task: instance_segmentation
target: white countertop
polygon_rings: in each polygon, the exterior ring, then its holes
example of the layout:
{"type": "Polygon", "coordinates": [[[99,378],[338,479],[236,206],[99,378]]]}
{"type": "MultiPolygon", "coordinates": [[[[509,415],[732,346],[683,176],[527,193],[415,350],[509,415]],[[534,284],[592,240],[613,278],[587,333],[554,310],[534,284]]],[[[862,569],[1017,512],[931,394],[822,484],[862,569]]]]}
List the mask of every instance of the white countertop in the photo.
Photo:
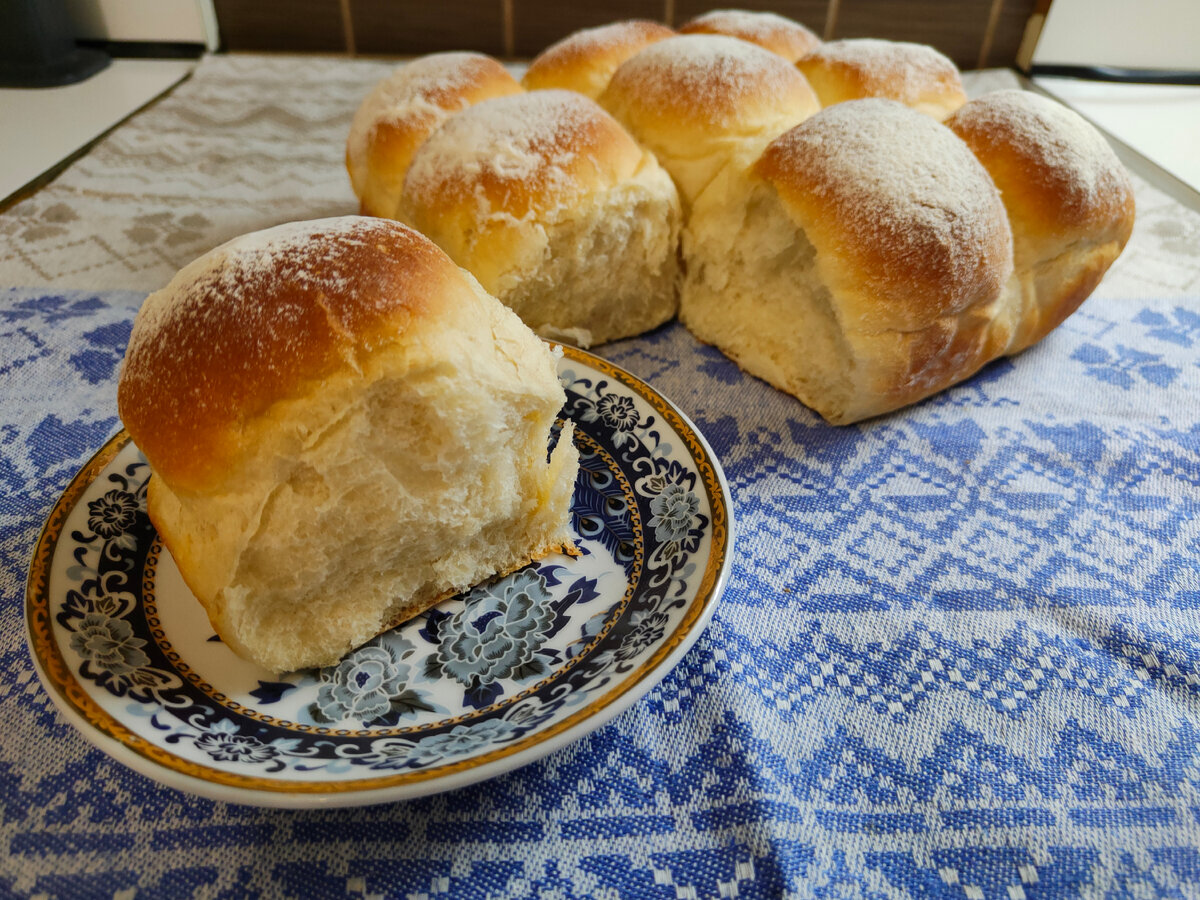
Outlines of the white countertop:
{"type": "Polygon", "coordinates": [[[108,67],[83,82],[62,87],[27,89],[0,89],[0,202],[51,169],[185,77],[196,66],[193,60],[114,59],[108,67]]]}

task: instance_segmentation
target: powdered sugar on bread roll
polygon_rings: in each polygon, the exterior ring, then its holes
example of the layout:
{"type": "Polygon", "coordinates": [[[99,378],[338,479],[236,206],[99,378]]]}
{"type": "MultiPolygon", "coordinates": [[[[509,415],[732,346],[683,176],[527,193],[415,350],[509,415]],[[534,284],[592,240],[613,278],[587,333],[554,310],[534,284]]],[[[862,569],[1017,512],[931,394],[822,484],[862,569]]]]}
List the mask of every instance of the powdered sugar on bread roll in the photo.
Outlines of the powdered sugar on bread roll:
{"type": "Polygon", "coordinates": [[[611,116],[581,94],[559,90],[545,90],[484,102],[448,120],[416,153],[404,188],[404,216],[468,270],[537,332],[586,346],[639,333],[673,318],[677,304],[677,246],[682,214],[672,180],[611,116]]]}
{"type": "Polygon", "coordinates": [[[378,83],[357,110],[351,126],[346,149],[346,165],[364,214],[396,218],[405,175],[410,160],[417,147],[452,113],[485,99],[521,92],[521,86],[497,60],[478,53],[451,52],[425,56],[399,67],[392,75],[378,83]]]}
{"type": "Polygon", "coordinates": [[[564,399],[551,350],[429,241],[397,222],[351,217],[283,226],[232,241],[184,268],[166,288],[148,297],[135,322],[117,393],[121,417],[154,472],[148,487],[148,511],[185,579],[224,642],[272,672],[333,663],[352,648],[454,592],[570,544],[568,517],[577,459],[567,426],[547,463],[547,438],[564,399]]]}
{"type": "Polygon", "coordinates": [[[1070,315],[1089,295],[1128,242],[1134,222],[1134,197],[1130,178],[1101,134],[1078,114],[1059,103],[1032,92],[1013,90],[990,93],[963,106],[946,123],[971,149],[986,168],[1001,192],[1013,231],[1015,274],[1009,288],[1016,330],[1010,353],[1035,343],[1070,315]]]}
{"type": "Polygon", "coordinates": [[[736,9],[716,9],[696,17],[679,28],[681,34],[723,34],[753,43],[776,54],[793,63],[820,46],[821,40],[812,31],[795,21],[772,12],[758,12],[736,9]]]}
{"type": "Polygon", "coordinates": [[[941,121],[966,101],[959,71],[951,60],[928,45],[872,39],[851,39],[825,43],[797,62],[797,67],[809,81],[824,107],[849,100],[868,98],[885,98],[895,100],[941,121]]]}
{"type": "Polygon", "coordinates": [[[630,57],[649,45],[674,35],[674,31],[662,23],[646,20],[626,20],[598,27],[580,30],[548,47],[533,60],[522,79],[522,84],[527,90],[558,89],[573,90],[592,99],[598,98],[619,66],[630,57]]]}
{"type": "Polygon", "coordinates": [[[652,150],[677,184],[685,204],[690,204],[724,165],[736,160],[751,161],[774,137],[816,112],[820,105],[805,79],[779,56],[753,44],[724,35],[694,34],[665,39],[634,55],[617,70],[599,101],[643,144],[652,150]]]}
{"type": "Polygon", "coordinates": [[[1002,289],[1012,271],[1011,235],[1003,205],[986,171],[965,145],[943,126],[891,100],[861,100],[830,107],[775,140],[747,173],[728,171],[697,202],[684,237],[688,269],[681,304],[681,318],[697,337],[722,349],[748,371],[797,397],[834,423],[852,422],[915,402],[969,375],[1006,348],[1011,334],[996,313],[1002,289]]]}

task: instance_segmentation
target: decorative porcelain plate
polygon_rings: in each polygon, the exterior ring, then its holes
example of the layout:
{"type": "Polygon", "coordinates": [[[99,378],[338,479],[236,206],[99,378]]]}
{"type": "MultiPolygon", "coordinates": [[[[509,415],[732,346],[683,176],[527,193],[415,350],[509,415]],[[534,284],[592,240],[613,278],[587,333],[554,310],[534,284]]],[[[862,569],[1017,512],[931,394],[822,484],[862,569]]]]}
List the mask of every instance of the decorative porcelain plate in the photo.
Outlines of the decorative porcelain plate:
{"type": "Polygon", "coordinates": [[[709,619],[729,571],[732,538],[731,503],[718,460],[690,422],[646,383],[592,355],[566,346],[558,370],[568,398],[563,414],[575,421],[581,464],[571,510],[581,556],[552,556],[450,600],[345,656],[336,666],[275,676],[242,660],[220,643],[145,513],[146,462],[125,433],[117,434],[77,476],[53,510],[36,547],[27,590],[27,636],[41,679],[61,710],[96,746],[132,768],[173,787],[228,802],[294,807],[386,802],[461,786],[516,768],[583,736],[635,702],[660,680],[691,646],[709,619]]]}

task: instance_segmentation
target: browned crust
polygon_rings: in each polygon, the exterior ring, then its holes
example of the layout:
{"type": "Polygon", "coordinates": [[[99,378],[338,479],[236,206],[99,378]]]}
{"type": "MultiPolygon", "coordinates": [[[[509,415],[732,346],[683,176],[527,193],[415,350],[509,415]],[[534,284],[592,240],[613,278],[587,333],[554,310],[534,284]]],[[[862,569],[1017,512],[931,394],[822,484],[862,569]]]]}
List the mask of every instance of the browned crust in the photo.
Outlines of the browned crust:
{"type": "Polygon", "coordinates": [[[1013,90],[988,94],[968,103],[945,122],[969,146],[1000,188],[1009,215],[1028,234],[1042,240],[1053,237],[1064,244],[1084,238],[1098,243],[1115,242],[1123,247],[1132,232],[1135,212],[1134,194],[1128,175],[1098,132],[1088,126],[1082,136],[1089,146],[1081,146],[1065,129],[1087,125],[1078,115],[1055,102],[1030,92],[1013,90]]]}
{"type": "Polygon", "coordinates": [[[1008,352],[1015,353],[1039,341],[1077,309],[1095,288],[1130,238],[1135,218],[1135,198],[1128,174],[1102,136],[1076,113],[1049,99],[1027,91],[1001,91],[970,101],[945,122],[972,150],[999,188],[1015,235],[1015,262],[1018,277],[1033,301],[1019,324],[1008,352]]]}
{"type": "Polygon", "coordinates": [[[403,208],[412,215],[413,224],[425,232],[436,222],[477,211],[482,200],[491,213],[503,213],[518,219],[563,205],[597,190],[607,189],[632,173],[643,158],[643,151],[615,119],[586,97],[564,90],[546,90],[497,99],[463,111],[428,141],[419,152],[405,190],[403,208]],[[489,142],[498,138],[493,128],[501,128],[509,121],[521,121],[526,110],[551,105],[555,111],[536,117],[537,124],[523,134],[533,164],[507,167],[504,153],[488,153],[489,142]],[[463,143],[466,134],[479,143],[463,143]]]}
{"type": "Polygon", "coordinates": [[[692,34],[666,39],[632,57],[616,71],[600,102],[639,135],[646,133],[665,133],[708,142],[725,129],[734,133],[764,118],[777,118],[781,111],[799,110],[803,116],[816,111],[820,105],[809,84],[794,67],[776,55],[726,35],[692,34]],[[696,48],[705,48],[705,54],[696,54],[696,48]],[[726,48],[737,52],[723,54],[726,48]]]}
{"type": "Polygon", "coordinates": [[[697,16],[679,28],[681,34],[702,33],[727,35],[754,43],[794,63],[820,46],[822,41],[815,33],[801,24],[777,14],[719,9],[697,16]]]}
{"type": "Polygon", "coordinates": [[[361,209],[364,214],[393,217],[403,176],[417,148],[452,113],[487,99],[522,92],[521,86],[501,63],[487,55],[475,53],[431,54],[399,68],[390,76],[378,83],[362,104],[353,124],[346,148],[346,165],[360,196],[361,209]],[[437,63],[452,63],[453,77],[446,78],[446,68],[434,69],[437,63]],[[391,185],[389,190],[380,190],[382,185],[391,185]]]}
{"type": "Polygon", "coordinates": [[[249,235],[214,250],[179,273],[165,289],[149,297],[134,326],[118,388],[119,416],[155,471],[177,492],[198,491],[221,479],[241,453],[245,424],[279,401],[301,394],[307,385],[346,368],[360,368],[367,357],[401,337],[412,324],[469,289],[458,268],[430,241],[399,223],[356,217],[314,222],[293,230],[272,265],[263,265],[254,253],[238,252],[261,236],[249,235]]]}
{"type": "MultiPolygon", "coordinates": [[[[1011,237],[1003,207],[983,167],[972,157],[969,150],[941,125],[890,100],[862,100],[825,109],[772,142],[754,166],[755,173],[773,185],[796,222],[802,226],[816,249],[824,271],[837,283],[853,285],[869,298],[859,320],[842,323],[849,330],[920,330],[938,319],[995,299],[1011,271],[1011,237]],[[925,206],[920,187],[934,184],[945,159],[953,161],[968,182],[959,187],[977,197],[973,219],[948,212],[923,219],[908,215],[913,209],[925,206]],[[916,186],[908,185],[909,195],[884,183],[872,185],[855,164],[857,152],[876,151],[896,145],[896,173],[905,165],[898,148],[908,147],[916,186]]],[[[873,167],[883,168],[877,157],[873,167]]]]}
{"type": "Polygon", "coordinates": [[[967,101],[958,69],[951,60],[926,45],[865,39],[852,39],[825,43],[797,62],[796,66],[811,83],[823,106],[870,97],[884,97],[915,107],[937,107],[949,113],[967,101]]]}
{"type": "Polygon", "coordinates": [[[633,19],[578,31],[549,46],[532,61],[522,79],[522,85],[529,90],[560,88],[579,91],[594,99],[614,71],[626,60],[644,48],[660,40],[673,36],[676,32],[660,22],[640,19],[633,19]]]}

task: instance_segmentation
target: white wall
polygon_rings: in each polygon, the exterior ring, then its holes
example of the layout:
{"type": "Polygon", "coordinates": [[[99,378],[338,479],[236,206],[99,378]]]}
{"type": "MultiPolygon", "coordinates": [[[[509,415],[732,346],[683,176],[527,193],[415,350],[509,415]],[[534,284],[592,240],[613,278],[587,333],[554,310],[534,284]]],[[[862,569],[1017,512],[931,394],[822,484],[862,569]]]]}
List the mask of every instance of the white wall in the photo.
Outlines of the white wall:
{"type": "Polygon", "coordinates": [[[1035,64],[1086,65],[1108,65],[1121,67],[1200,70],[1200,0],[1053,0],[1031,61],[1035,64]]]}
{"type": "Polygon", "coordinates": [[[80,38],[120,41],[203,43],[213,50],[217,45],[216,19],[211,0],[67,0],[67,6],[80,38]]]}

